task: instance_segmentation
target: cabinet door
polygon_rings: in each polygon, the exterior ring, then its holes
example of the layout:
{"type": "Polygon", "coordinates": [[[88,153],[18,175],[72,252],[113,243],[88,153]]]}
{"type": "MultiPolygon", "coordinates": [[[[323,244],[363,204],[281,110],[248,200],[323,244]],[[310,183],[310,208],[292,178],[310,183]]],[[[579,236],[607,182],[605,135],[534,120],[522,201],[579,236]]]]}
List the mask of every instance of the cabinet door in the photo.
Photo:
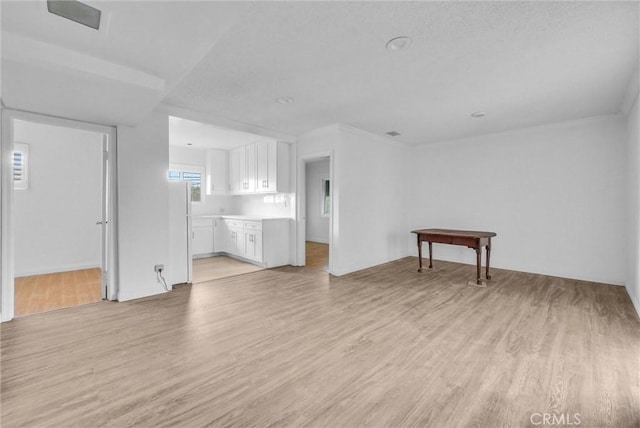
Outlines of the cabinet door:
{"type": "Polygon", "coordinates": [[[241,221],[226,219],[224,220],[226,231],[226,252],[240,256],[244,256],[245,250],[244,233],[242,223],[241,221]]]}
{"type": "Polygon", "coordinates": [[[257,170],[256,189],[257,192],[277,192],[277,179],[278,177],[277,170],[279,166],[277,161],[278,159],[278,145],[276,141],[269,141],[267,142],[260,142],[256,143],[256,172],[257,170]]]}
{"type": "Polygon", "coordinates": [[[262,262],[262,231],[251,231],[245,232],[246,238],[246,244],[245,242],[246,250],[246,255],[248,259],[254,260],[258,262],[262,262]]]}
{"type": "Polygon", "coordinates": [[[231,230],[231,240],[232,244],[229,252],[236,255],[244,257],[245,255],[245,245],[243,233],[242,229],[235,229],[235,228],[231,230]]]}
{"type": "Polygon", "coordinates": [[[256,144],[252,144],[245,147],[246,168],[245,172],[246,178],[245,177],[246,186],[245,193],[256,193],[256,144]]]}
{"type": "Polygon", "coordinates": [[[256,221],[245,221],[243,224],[244,235],[245,255],[246,258],[261,262],[262,260],[262,222],[256,221]]]}
{"type": "Polygon", "coordinates": [[[206,254],[214,252],[213,244],[214,246],[213,227],[204,227],[200,226],[198,227],[192,227],[192,254],[197,255],[202,254],[206,254]]]}
{"type": "Polygon", "coordinates": [[[207,195],[223,195],[229,193],[228,184],[227,152],[222,150],[209,150],[207,153],[207,195]]]}
{"type": "Polygon", "coordinates": [[[269,166],[268,162],[269,154],[269,146],[267,142],[257,142],[256,145],[256,192],[264,192],[268,188],[269,172],[269,166]]]}
{"type": "Polygon", "coordinates": [[[245,257],[249,259],[261,262],[262,260],[262,235],[261,231],[245,231],[245,257]]]}
{"type": "Polygon", "coordinates": [[[237,158],[237,178],[238,182],[237,185],[237,193],[246,193],[248,187],[247,178],[247,168],[245,147],[239,147],[233,151],[237,158]]]}
{"type": "Polygon", "coordinates": [[[227,252],[227,234],[225,222],[219,218],[214,219],[213,242],[213,252],[227,252]]]}
{"type": "Polygon", "coordinates": [[[244,148],[239,148],[229,151],[229,173],[228,188],[231,194],[236,194],[241,193],[242,189],[241,180],[241,167],[244,163],[244,148]]]}

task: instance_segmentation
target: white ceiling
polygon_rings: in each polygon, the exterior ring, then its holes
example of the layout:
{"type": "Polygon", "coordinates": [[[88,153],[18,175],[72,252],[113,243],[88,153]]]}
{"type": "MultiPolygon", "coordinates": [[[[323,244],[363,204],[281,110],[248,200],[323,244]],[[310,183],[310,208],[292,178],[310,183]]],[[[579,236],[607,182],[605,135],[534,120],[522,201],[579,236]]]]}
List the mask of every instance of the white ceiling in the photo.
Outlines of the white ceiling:
{"type": "Polygon", "coordinates": [[[2,52],[2,99],[8,107],[112,125],[139,123],[200,60],[233,24],[237,14],[241,14],[246,5],[206,2],[84,1],[102,12],[101,28],[97,31],[47,12],[46,0],[29,0],[21,1],[1,0],[2,52]]]}
{"type": "Polygon", "coordinates": [[[267,141],[271,139],[269,138],[250,133],[233,130],[191,120],[170,116],[169,119],[169,145],[179,147],[188,147],[200,149],[209,149],[213,148],[227,150],[260,141],[267,141]]]}
{"type": "Polygon", "coordinates": [[[7,106],[83,119],[78,114],[94,117],[96,122],[136,123],[163,99],[167,104],[295,136],[339,121],[383,136],[388,130],[402,133],[394,139],[413,145],[542,124],[618,112],[638,62],[639,2],[197,2],[185,1],[105,2],[85,1],[105,11],[105,27],[99,33],[47,13],[45,2],[2,2],[2,97],[7,106]],[[408,50],[394,53],[385,49],[386,41],[397,36],[410,36],[414,42],[408,50]],[[275,99],[284,95],[295,100],[290,104],[276,104],[275,99]],[[480,110],[488,112],[484,119],[471,119],[470,113],[480,110]],[[47,47],[60,49],[57,55],[47,54],[47,47]]]}

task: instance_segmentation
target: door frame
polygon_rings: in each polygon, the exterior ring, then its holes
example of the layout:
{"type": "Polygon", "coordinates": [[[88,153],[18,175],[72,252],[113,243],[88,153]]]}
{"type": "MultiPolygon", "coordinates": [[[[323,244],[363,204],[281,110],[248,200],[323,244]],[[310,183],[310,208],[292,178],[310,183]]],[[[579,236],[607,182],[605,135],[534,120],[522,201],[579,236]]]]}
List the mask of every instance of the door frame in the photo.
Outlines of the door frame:
{"type": "Polygon", "coordinates": [[[307,164],[319,160],[328,158],[330,169],[329,179],[331,188],[330,199],[331,208],[329,216],[329,257],[327,270],[329,274],[333,273],[334,260],[335,256],[334,245],[334,232],[335,200],[334,161],[333,150],[329,151],[314,153],[298,157],[298,166],[297,189],[298,193],[297,210],[297,228],[296,235],[297,239],[296,248],[296,265],[305,267],[306,263],[306,181],[307,164]]]}
{"type": "Polygon", "coordinates": [[[2,125],[0,147],[0,159],[3,165],[2,172],[0,176],[0,198],[2,205],[0,212],[0,277],[1,281],[0,294],[0,321],[4,322],[13,319],[15,302],[13,210],[14,204],[14,194],[11,161],[11,154],[13,150],[14,131],[13,120],[22,120],[42,124],[96,132],[105,135],[108,140],[107,151],[103,150],[108,168],[103,171],[103,181],[108,194],[103,196],[103,202],[108,207],[107,214],[108,225],[106,234],[108,253],[104,254],[105,241],[101,242],[103,257],[106,257],[107,265],[102,267],[103,272],[106,276],[106,290],[101,291],[106,300],[117,300],[118,294],[117,201],[117,132],[115,127],[106,126],[23,111],[3,108],[1,121],[2,125]]]}

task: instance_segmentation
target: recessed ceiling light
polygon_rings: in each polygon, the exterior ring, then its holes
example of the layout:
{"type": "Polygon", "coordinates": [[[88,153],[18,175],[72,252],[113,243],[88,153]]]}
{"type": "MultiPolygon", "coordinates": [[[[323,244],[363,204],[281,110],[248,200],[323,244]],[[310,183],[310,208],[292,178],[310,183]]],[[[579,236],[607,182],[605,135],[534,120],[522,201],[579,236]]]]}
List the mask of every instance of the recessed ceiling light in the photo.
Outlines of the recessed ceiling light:
{"type": "Polygon", "coordinates": [[[482,111],[478,111],[471,114],[471,117],[476,118],[482,118],[486,116],[487,114],[486,112],[482,111]]]}
{"type": "Polygon", "coordinates": [[[386,45],[386,48],[391,51],[400,51],[405,50],[412,45],[412,41],[409,37],[403,36],[399,36],[401,37],[396,37],[388,41],[386,45]]]}
{"type": "Polygon", "coordinates": [[[396,136],[402,135],[398,132],[394,131],[390,131],[385,134],[395,137],[396,136]]]}
{"type": "Polygon", "coordinates": [[[293,102],[293,99],[290,97],[278,97],[280,98],[276,98],[276,102],[282,104],[289,104],[293,102]]]}
{"type": "Polygon", "coordinates": [[[101,11],[93,7],[75,0],[47,0],[47,8],[50,13],[63,17],[96,30],[98,30],[100,25],[101,11]]]}

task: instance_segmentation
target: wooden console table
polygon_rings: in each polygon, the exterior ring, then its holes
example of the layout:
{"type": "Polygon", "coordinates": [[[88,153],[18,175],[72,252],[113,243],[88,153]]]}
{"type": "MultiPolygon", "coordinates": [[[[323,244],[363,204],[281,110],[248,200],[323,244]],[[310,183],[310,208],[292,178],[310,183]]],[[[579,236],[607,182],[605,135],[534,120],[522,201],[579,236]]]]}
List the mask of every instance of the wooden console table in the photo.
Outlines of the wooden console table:
{"type": "Polygon", "coordinates": [[[497,235],[493,232],[470,231],[439,229],[421,229],[410,232],[417,234],[417,241],[419,256],[419,267],[418,272],[422,272],[422,242],[426,241],[429,245],[429,269],[433,268],[432,257],[432,243],[439,243],[464,246],[475,249],[476,253],[477,276],[476,283],[482,285],[481,274],[481,262],[482,246],[486,247],[486,280],[492,279],[489,273],[490,265],[491,239],[497,235]]]}

